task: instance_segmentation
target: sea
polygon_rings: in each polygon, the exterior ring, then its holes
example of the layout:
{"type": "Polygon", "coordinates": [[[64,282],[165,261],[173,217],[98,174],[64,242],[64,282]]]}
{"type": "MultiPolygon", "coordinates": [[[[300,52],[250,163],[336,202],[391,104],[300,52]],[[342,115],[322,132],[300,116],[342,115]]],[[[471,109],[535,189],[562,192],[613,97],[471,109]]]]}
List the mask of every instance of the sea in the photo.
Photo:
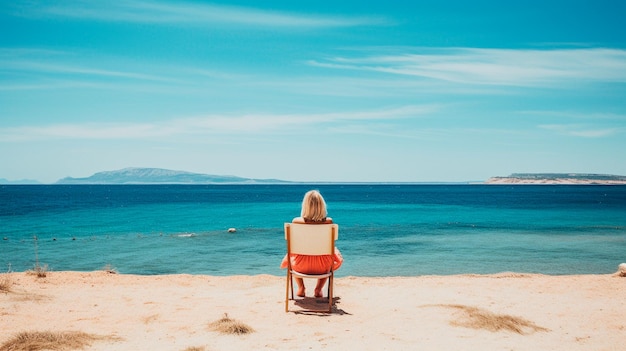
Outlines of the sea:
{"type": "Polygon", "coordinates": [[[482,274],[505,272],[534,273],[553,275],[580,274],[610,274],[616,272],[619,264],[626,261],[626,186],[586,185],[391,184],[258,184],[224,185],[0,185],[0,272],[31,270],[38,266],[51,271],[90,271],[108,269],[127,274],[285,275],[278,265],[286,252],[283,225],[299,215],[304,192],[318,189],[326,200],[329,214],[339,226],[338,246],[344,258],[344,265],[336,272],[336,276],[396,276],[482,274]]]}

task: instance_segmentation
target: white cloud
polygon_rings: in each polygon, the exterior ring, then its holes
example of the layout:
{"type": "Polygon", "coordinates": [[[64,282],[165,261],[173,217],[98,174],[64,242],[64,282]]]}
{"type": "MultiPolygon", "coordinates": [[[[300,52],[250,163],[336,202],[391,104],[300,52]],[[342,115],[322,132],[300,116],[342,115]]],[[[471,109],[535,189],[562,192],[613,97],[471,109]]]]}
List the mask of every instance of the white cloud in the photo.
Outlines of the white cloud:
{"type": "Polygon", "coordinates": [[[271,11],[248,7],[229,6],[214,4],[173,1],[128,0],[122,1],[73,1],[62,0],[58,1],[43,1],[34,6],[23,6],[15,11],[14,15],[34,17],[62,17],[89,20],[153,23],[170,23],[202,25],[229,24],[269,27],[297,27],[306,28],[360,26],[386,24],[386,20],[380,17],[350,17],[315,15],[271,11]]]}
{"type": "Polygon", "coordinates": [[[159,122],[143,123],[95,123],[73,124],[58,124],[39,126],[25,126],[0,128],[0,142],[23,142],[39,140],[74,139],[107,140],[130,139],[135,140],[185,136],[234,135],[253,135],[258,136],[264,133],[281,133],[290,132],[300,127],[319,126],[323,128],[356,121],[387,121],[424,115],[435,111],[438,107],[434,105],[406,106],[384,110],[318,114],[254,114],[237,116],[217,115],[189,118],[182,118],[159,122]]]}
{"type": "Polygon", "coordinates": [[[421,77],[458,83],[484,85],[535,86],[546,86],[568,82],[626,82],[626,50],[599,48],[539,50],[523,49],[488,49],[466,48],[422,49],[429,52],[417,54],[411,53],[388,55],[375,55],[355,58],[341,57],[332,58],[325,61],[309,61],[311,65],[335,69],[346,69],[388,73],[397,75],[421,77]]]}

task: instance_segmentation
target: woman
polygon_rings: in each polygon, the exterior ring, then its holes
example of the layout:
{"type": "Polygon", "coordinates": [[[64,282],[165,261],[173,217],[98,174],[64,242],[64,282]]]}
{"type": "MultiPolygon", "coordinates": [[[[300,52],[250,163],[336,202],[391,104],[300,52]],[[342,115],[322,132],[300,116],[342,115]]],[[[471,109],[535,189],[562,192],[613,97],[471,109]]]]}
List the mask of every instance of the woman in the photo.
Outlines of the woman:
{"type": "MultiPolygon", "coordinates": [[[[333,255],[312,256],[292,254],[290,259],[292,269],[305,274],[322,274],[328,272],[328,268],[332,262],[333,270],[337,270],[343,264],[343,259],[339,250],[335,246],[335,251],[333,255]]],[[[326,204],[320,193],[316,190],[311,190],[305,194],[302,204],[301,216],[293,219],[292,223],[319,224],[326,224],[333,223],[331,218],[327,216],[326,204]]],[[[319,279],[315,288],[315,297],[323,297],[322,291],[327,279],[319,279]]],[[[305,297],[305,286],[302,278],[295,278],[298,286],[297,296],[301,297],[305,297]]],[[[287,256],[286,254],[281,263],[281,269],[288,268],[287,256]]]]}

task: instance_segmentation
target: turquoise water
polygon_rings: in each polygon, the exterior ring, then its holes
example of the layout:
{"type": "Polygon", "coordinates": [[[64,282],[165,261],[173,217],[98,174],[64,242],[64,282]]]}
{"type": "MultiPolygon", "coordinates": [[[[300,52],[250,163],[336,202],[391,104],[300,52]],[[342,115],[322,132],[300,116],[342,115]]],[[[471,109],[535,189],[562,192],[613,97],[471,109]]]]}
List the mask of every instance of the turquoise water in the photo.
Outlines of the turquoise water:
{"type": "Polygon", "coordinates": [[[245,274],[285,274],[278,267],[285,250],[282,224],[299,215],[302,196],[308,189],[319,189],[327,200],[329,213],[340,226],[339,246],[345,258],[344,266],[336,273],[340,276],[407,276],[431,274],[490,273],[507,271],[554,274],[614,273],[619,263],[626,261],[626,186],[612,186],[399,185],[336,185],[60,185],[0,186],[0,267],[17,271],[32,269],[37,261],[53,270],[92,271],[110,265],[121,273],[148,274],[184,273],[222,275],[245,274]],[[231,226],[238,230],[234,234],[226,232],[231,226]]]}

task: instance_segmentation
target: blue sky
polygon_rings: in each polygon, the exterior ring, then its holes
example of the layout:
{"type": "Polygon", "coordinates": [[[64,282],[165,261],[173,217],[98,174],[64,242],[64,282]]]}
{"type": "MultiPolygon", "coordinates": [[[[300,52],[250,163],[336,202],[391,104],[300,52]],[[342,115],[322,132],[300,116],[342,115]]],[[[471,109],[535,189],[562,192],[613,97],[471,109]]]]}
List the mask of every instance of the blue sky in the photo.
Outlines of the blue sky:
{"type": "Polygon", "coordinates": [[[155,167],[211,174],[301,181],[382,182],[472,181],[519,172],[561,172],[626,174],[626,1],[620,1],[367,1],[230,1],[226,2],[129,0],[119,1],[18,1],[3,1],[0,12],[0,178],[53,182],[65,176],[84,177],[100,171],[134,167],[155,167]]]}

